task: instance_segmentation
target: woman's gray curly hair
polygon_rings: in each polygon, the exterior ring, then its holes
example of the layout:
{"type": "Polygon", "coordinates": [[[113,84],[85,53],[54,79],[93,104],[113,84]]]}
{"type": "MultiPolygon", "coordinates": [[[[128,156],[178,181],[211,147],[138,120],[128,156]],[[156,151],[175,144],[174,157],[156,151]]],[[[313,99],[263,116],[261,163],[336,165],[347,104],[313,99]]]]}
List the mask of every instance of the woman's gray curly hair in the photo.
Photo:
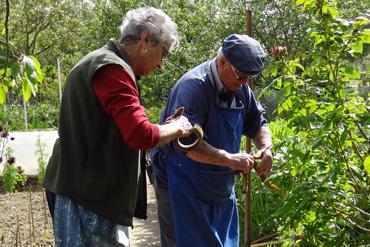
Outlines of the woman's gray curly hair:
{"type": "Polygon", "coordinates": [[[121,43],[139,40],[143,31],[148,30],[151,34],[150,41],[154,43],[159,43],[163,45],[170,45],[169,51],[171,51],[179,45],[179,36],[177,30],[177,26],[166,13],[165,14],[162,10],[151,7],[144,7],[128,11],[123,19],[122,23],[120,27],[121,33],[121,43]]]}

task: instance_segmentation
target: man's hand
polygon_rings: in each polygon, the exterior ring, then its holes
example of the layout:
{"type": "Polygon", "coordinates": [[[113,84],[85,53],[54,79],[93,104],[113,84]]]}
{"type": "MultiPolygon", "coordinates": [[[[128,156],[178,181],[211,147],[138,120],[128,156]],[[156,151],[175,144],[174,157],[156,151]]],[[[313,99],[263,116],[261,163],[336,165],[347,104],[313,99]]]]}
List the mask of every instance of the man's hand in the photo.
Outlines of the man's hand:
{"type": "Polygon", "coordinates": [[[255,162],[254,168],[256,171],[257,175],[261,177],[262,180],[266,179],[271,174],[273,158],[272,152],[270,148],[266,148],[265,150],[262,149],[258,154],[254,156],[254,164],[255,162]]]}
{"type": "Polygon", "coordinates": [[[255,156],[255,167],[254,167],[258,176],[260,176],[262,180],[265,180],[271,174],[273,157],[271,149],[272,145],[272,140],[270,132],[267,126],[262,126],[259,130],[256,135],[253,139],[253,141],[256,147],[260,150],[255,156]]]}
{"type": "Polygon", "coordinates": [[[253,156],[244,152],[239,152],[241,153],[229,154],[227,155],[229,156],[228,158],[230,161],[230,165],[228,166],[234,170],[239,171],[243,173],[249,173],[253,167],[254,165],[254,160],[253,156]]]}

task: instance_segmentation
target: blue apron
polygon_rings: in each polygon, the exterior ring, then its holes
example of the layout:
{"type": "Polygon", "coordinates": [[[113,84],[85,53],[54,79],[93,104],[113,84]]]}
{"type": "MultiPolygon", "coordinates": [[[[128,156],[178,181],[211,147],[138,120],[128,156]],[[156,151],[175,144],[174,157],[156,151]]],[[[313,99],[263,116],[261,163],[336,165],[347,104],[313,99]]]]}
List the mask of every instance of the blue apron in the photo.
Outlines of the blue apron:
{"type": "MultiPolygon", "coordinates": [[[[167,159],[168,185],[169,194],[175,228],[176,242],[177,247],[187,247],[191,246],[208,247],[226,246],[239,247],[239,232],[238,217],[236,199],[234,188],[234,171],[228,167],[201,164],[188,158],[185,155],[178,152],[169,152],[167,159]]],[[[217,104],[217,108],[211,119],[211,123],[206,131],[207,138],[208,143],[217,148],[223,149],[231,153],[235,153],[239,152],[243,121],[243,112],[244,106],[241,101],[238,101],[235,108],[223,107],[217,104]]]]}

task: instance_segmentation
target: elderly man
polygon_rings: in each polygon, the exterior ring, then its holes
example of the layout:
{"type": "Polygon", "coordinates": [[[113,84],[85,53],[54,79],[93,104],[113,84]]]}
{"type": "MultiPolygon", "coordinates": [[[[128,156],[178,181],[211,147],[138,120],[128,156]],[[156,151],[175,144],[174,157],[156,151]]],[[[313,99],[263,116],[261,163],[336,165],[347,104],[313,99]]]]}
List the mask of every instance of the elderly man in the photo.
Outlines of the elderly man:
{"type": "MultiPolygon", "coordinates": [[[[234,188],[234,171],[250,172],[254,164],[253,157],[245,152],[240,152],[240,144],[242,134],[252,138],[257,148],[266,150],[263,154],[260,165],[256,169],[258,176],[268,176],[272,167],[272,154],[270,149],[272,141],[265,118],[263,116],[264,110],[256,100],[251,90],[246,83],[248,79],[260,74],[264,67],[265,54],[259,42],[248,36],[234,34],[229,36],[224,40],[216,58],[201,64],[185,74],[177,83],[171,91],[167,104],[161,116],[162,123],[180,106],[185,106],[185,115],[192,124],[199,124],[204,130],[204,140],[195,148],[185,153],[178,152],[170,145],[153,149],[151,155],[154,167],[155,177],[155,186],[158,203],[158,211],[161,233],[161,246],[213,246],[239,246],[239,232],[237,206],[234,188]]],[[[192,136],[183,141],[191,141],[192,136]]]]}

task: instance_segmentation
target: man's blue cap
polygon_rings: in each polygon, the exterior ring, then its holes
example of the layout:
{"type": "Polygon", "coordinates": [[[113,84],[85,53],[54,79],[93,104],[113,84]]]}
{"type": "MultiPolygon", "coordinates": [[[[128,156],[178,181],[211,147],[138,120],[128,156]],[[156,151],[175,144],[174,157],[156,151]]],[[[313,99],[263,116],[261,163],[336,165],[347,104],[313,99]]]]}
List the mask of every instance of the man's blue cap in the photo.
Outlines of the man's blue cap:
{"type": "Polygon", "coordinates": [[[259,42],[252,38],[247,35],[232,34],[225,38],[222,45],[222,51],[227,60],[236,68],[241,72],[248,75],[257,75],[261,73],[264,67],[264,61],[266,56],[264,51],[259,42]]]}

